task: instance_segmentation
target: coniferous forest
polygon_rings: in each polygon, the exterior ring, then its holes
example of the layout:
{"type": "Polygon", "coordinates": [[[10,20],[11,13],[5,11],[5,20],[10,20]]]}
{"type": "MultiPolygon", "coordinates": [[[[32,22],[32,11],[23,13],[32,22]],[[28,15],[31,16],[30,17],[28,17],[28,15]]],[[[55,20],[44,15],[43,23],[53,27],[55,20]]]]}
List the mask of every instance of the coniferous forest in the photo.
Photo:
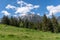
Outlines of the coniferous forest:
{"type": "Polygon", "coordinates": [[[3,16],[2,20],[1,21],[2,24],[10,25],[15,26],[20,28],[23,27],[21,28],[26,28],[38,30],[46,32],[49,31],[55,33],[56,33],[60,32],[60,26],[56,17],[55,17],[53,14],[51,18],[47,17],[45,13],[41,18],[42,18],[42,19],[36,22],[29,21],[29,19],[25,18],[27,19],[23,19],[20,17],[17,18],[17,17],[10,16],[12,17],[7,16],[3,16]],[[42,21],[41,22],[41,20],[42,20],[42,21]]]}

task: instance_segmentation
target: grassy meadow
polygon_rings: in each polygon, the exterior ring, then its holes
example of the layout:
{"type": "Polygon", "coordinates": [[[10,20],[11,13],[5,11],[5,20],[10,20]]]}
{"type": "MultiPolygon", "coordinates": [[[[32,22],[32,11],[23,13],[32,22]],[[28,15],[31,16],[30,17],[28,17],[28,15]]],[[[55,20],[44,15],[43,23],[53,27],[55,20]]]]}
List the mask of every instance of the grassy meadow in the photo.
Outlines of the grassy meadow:
{"type": "Polygon", "coordinates": [[[24,28],[20,28],[12,26],[11,26],[0,24],[0,40],[60,40],[60,33],[54,33],[48,32],[44,32],[37,30],[30,29],[24,28]]]}

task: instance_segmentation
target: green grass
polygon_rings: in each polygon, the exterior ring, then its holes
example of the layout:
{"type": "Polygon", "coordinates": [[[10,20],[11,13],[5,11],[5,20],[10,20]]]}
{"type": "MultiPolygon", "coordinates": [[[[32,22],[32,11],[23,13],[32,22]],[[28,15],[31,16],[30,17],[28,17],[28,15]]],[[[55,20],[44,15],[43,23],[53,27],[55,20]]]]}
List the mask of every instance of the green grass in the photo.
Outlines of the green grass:
{"type": "Polygon", "coordinates": [[[56,33],[58,34],[49,32],[44,32],[37,30],[30,29],[24,28],[19,28],[12,26],[10,26],[6,25],[8,26],[1,24],[0,25],[0,40],[60,40],[60,33],[56,33]]]}

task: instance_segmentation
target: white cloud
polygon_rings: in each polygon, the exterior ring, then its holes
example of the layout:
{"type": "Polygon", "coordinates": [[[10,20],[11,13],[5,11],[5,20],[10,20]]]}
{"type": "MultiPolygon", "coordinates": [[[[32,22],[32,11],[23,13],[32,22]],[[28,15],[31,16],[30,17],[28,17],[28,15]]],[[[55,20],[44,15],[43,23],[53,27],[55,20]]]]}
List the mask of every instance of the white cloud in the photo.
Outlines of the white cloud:
{"type": "Polygon", "coordinates": [[[23,1],[17,1],[17,4],[21,5],[19,4],[23,5],[27,5],[27,3],[23,1]]]}
{"type": "Polygon", "coordinates": [[[24,7],[19,7],[17,8],[15,13],[20,13],[21,14],[30,12],[30,8],[24,7]]]}
{"type": "Polygon", "coordinates": [[[16,7],[9,4],[6,6],[6,9],[15,9],[16,7]]]}
{"type": "Polygon", "coordinates": [[[10,15],[10,13],[4,10],[0,13],[2,13],[6,16],[10,15]]]}
{"type": "Polygon", "coordinates": [[[39,5],[35,5],[34,8],[39,8],[40,6],[39,5]]]}
{"type": "Polygon", "coordinates": [[[49,13],[47,16],[51,16],[53,12],[53,14],[58,14],[56,13],[60,12],[60,5],[56,6],[50,5],[52,6],[47,6],[47,11],[48,9],[49,13]]]}
{"type": "Polygon", "coordinates": [[[17,1],[17,4],[21,5],[18,7],[8,4],[6,7],[6,9],[12,9],[16,10],[15,13],[16,14],[17,14],[20,13],[18,14],[24,15],[28,13],[31,13],[31,10],[36,9],[40,7],[39,5],[35,5],[27,3],[23,1],[17,1]]]}
{"type": "Polygon", "coordinates": [[[17,17],[17,15],[12,15],[15,17],[17,17]]]}
{"type": "Polygon", "coordinates": [[[33,5],[31,4],[26,4],[27,7],[33,7],[33,5]]]}
{"type": "Polygon", "coordinates": [[[32,8],[33,9],[39,8],[39,5],[34,5],[26,3],[23,1],[18,1],[17,3],[21,5],[21,6],[16,8],[16,12],[14,13],[18,13],[23,14],[24,13],[25,14],[29,12],[31,12],[32,8]]]}
{"type": "Polygon", "coordinates": [[[24,16],[28,14],[20,14],[20,16],[24,16]]]}
{"type": "Polygon", "coordinates": [[[31,14],[35,14],[35,12],[31,12],[31,14]]]}
{"type": "Polygon", "coordinates": [[[23,1],[17,1],[17,4],[25,3],[23,1]]]}
{"type": "Polygon", "coordinates": [[[36,14],[40,16],[40,13],[38,13],[36,14]]]}

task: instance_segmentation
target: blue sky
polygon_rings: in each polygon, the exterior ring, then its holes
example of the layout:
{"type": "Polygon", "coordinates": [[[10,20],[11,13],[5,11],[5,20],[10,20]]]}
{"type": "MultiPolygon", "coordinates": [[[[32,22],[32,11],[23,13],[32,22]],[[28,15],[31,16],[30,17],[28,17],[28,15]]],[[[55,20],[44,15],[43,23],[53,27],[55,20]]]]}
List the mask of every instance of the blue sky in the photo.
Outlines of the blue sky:
{"type": "MultiPolygon", "coordinates": [[[[39,7],[35,9],[31,9],[31,12],[34,12],[36,15],[38,12],[41,16],[45,13],[46,13],[47,15],[51,15],[51,13],[55,14],[56,16],[60,16],[60,0],[23,0],[25,2],[29,4],[36,5],[36,6],[39,5],[39,7]],[[53,7],[51,8],[51,7],[53,7]],[[56,10],[54,11],[54,10],[56,10]],[[56,11],[56,12],[55,12],[56,11]]],[[[6,9],[6,6],[9,5],[9,4],[16,7],[19,7],[19,4],[17,4],[17,0],[0,0],[0,19],[4,15],[4,12],[2,12],[3,10],[6,11],[11,14],[10,15],[18,15],[18,14],[15,14],[16,11],[18,11],[13,9],[6,9]]]]}

